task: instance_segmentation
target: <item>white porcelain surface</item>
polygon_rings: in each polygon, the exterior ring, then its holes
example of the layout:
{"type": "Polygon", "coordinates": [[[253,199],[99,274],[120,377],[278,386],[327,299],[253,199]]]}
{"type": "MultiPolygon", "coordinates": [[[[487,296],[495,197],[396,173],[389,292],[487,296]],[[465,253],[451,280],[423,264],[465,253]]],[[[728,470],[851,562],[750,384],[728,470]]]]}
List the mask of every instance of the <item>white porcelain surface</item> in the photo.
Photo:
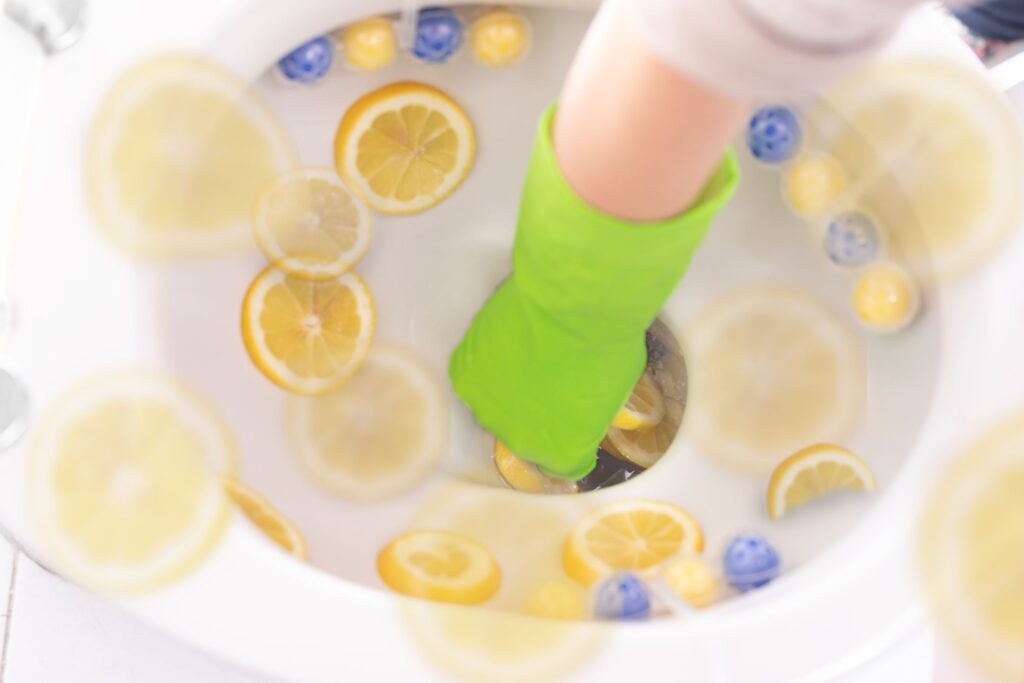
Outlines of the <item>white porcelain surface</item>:
{"type": "MultiPolygon", "coordinates": [[[[597,657],[575,673],[578,680],[613,680],[670,669],[685,660],[695,680],[736,681],[817,680],[846,674],[918,632],[923,622],[906,541],[918,494],[953,444],[1009,405],[1024,406],[1024,389],[998,380],[1024,370],[1018,348],[1024,337],[1024,322],[1005,315],[1021,305],[1020,264],[1024,259],[1024,236],[1020,235],[985,275],[945,291],[916,331],[892,344],[913,344],[916,335],[939,337],[944,345],[934,403],[918,439],[916,428],[899,434],[903,442],[866,441],[862,447],[898,450],[888,462],[906,458],[903,468],[878,466],[887,491],[870,510],[851,500],[848,511],[838,504],[829,525],[813,517],[790,527],[793,539],[781,538],[796,569],[768,589],[691,619],[616,629],[597,657]],[[850,530],[833,544],[823,542],[838,529],[850,530]],[[803,545],[800,536],[822,541],[803,545]]],[[[277,401],[239,352],[233,319],[222,329],[230,383],[204,373],[188,353],[190,340],[165,336],[168,319],[180,328],[193,309],[166,307],[164,319],[151,313],[170,283],[218,284],[228,293],[253,272],[259,262],[188,266],[170,275],[123,259],[95,239],[81,205],[77,151],[97,96],[120,68],[143,55],[165,47],[205,48],[230,25],[235,35],[216,44],[215,54],[247,76],[255,76],[278,54],[305,36],[392,5],[371,0],[277,5],[257,0],[242,14],[236,1],[152,3],[95,2],[86,38],[62,61],[49,65],[40,105],[34,112],[41,151],[33,158],[18,239],[35,261],[19,262],[15,280],[30,303],[20,319],[32,335],[15,335],[6,349],[23,365],[37,401],[44,402],[77,376],[128,364],[174,368],[215,396],[236,429],[277,401]],[[66,306],[68,292],[87,291],[112,303],[108,309],[66,306]],[[76,353],[41,352],[70,329],[76,330],[76,353]],[[57,283],[37,266],[55,234],[61,246],[48,265],[61,276],[57,283]],[[58,321],[49,313],[59,306],[64,316],[58,321]],[[235,403],[236,392],[254,398],[235,403]]],[[[340,670],[355,680],[442,679],[407,642],[401,613],[408,605],[377,590],[371,560],[379,540],[402,528],[407,509],[382,510],[373,525],[349,528],[347,552],[321,554],[316,564],[348,579],[343,581],[279,555],[238,517],[226,540],[203,569],[168,591],[123,603],[124,608],[176,638],[266,674],[308,681],[335,680],[340,670]]],[[[75,668],[31,654],[32,643],[89,628],[95,612],[128,649],[148,639],[132,619],[21,561],[10,641],[10,681],[45,681],[75,675],[75,668]],[[81,605],[59,618],[56,606],[81,605]]],[[[508,150],[489,159],[481,145],[481,166],[460,193],[430,216],[455,240],[457,223],[474,220],[488,238],[478,245],[483,264],[495,263],[511,237],[512,193],[494,199],[491,212],[473,198],[484,191],[485,173],[509,161],[496,186],[512,187],[522,173],[530,127],[515,127],[515,140],[490,140],[508,150]]],[[[745,231],[754,241],[737,246],[720,231],[712,235],[687,281],[710,277],[722,259],[777,255],[744,276],[781,275],[816,286],[828,279],[792,264],[812,264],[809,245],[745,231]]],[[[294,473],[265,459],[247,463],[247,477],[283,501],[281,505],[315,533],[325,505],[294,473]]],[[[651,475],[599,498],[654,491],[665,496],[664,480],[715,481],[709,492],[729,486],[739,500],[751,500],[751,491],[678,449],[651,475]]],[[[155,660],[157,682],[178,658],[202,672],[206,660],[164,642],[139,660],[83,656],[80,671],[106,672],[113,680],[155,660]]],[[[20,460],[0,455],[0,517],[32,547],[19,490],[20,460]]],[[[736,510],[734,518],[697,486],[685,498],[717,540],[750,510],[736,510]]],[[[364,264],[369,280],[398,306],[420,309],[429,302],[399,302],[397,292],[386,289],[404,264],[371,260],[364,264]]],[[[906,36],[907,43],[958,54],[956,44],[940,40],[923,17],[906,36]]],[[[452,88],[488,88],[487,74],[466,63],[451,66],[452,88]]],[[[887,419],[921,419],[924,406],[919,396],[908,411],[871,415],[878,435],[887,419]]],[[[325,162],[321,122],[310,126],[307,162],[325,162]]],[[[683,319],[694,310],[697,290],[683,288],[669,308],[683,319]]],[[[874,366],[880,378],[891,377],[902,356],[887,348],[874,366]]],[[[452,318],[452,327],[421,347],[434,359],[462,323],[452,318]]],[[[557,79],[547,78],[530,94],[531,111],[553,95],[557,79]]],[[[566,61],[572,44],[544,43],[549,59],[566,61]]],[[[387,331],[415,344],[418,326],[403,323],[387,331]]],[[[382,251],[404,227],[380,222],[382,251]]],[[[466,274],[476,284],[500,277],[497,266],[466,274]]],[[[722,221],[750,222],[739,204],[722,221]]],[[[843,296],[838,279],[823,294],[836,302],[843,296]]],[[[747,179],[757,193],[770,185],[754,173],[747,179]]],[[[357,93],[338,90],[338,111],[357,93]]],[[[566,34],[582,29],[582,22],[567,20],[566,34]]],[[[583,502],[550,503],[564,512],[583,502]]],[[[496,106],[480,122],[499,120],[496,106]]],[[[337,521],[347,518],[344,505],[336,507],[337,521]]],[[[913,384],[925,392],[930,375],[913,384]]],[[[714,280],[716,288],[739,283],[714,280]]]]}

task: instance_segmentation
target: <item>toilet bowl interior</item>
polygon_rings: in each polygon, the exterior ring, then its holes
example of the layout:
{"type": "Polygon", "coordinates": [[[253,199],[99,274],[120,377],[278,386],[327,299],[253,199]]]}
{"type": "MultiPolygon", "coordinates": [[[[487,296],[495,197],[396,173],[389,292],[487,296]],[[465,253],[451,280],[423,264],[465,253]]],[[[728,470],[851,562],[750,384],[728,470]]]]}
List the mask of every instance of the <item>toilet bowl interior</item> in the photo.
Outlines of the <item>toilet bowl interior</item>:
{"type": "MultiPolygon", "coordinates": [[[[374,567],[375,554],[394,535],[415,528],[448,528],[474,536],[496,554],[506,579],[495,605],[516,610],[529,588],[558,574],[561,540],[577,516],[601,501],[639,497],[659,498],[680,504],[704,525],[707,553],[716,560],[730,537],[741,531],[757,531],[772,539],[789,569],[811,560],[848,531],[874,502],[870,496],[840,495],[777,522],[769,521],[763,507],[767,473],[740,472],[708,456],[684,430],[659,464],[627,484],[580,496],[533,496],[503,489],[491,462],[493,444],[443,382],[451,411],[449,447],[443,471],[409,494],[369,504],[332,494],[305,475],[292,454],[287,435],[286,393],[263,377],[247,357],[238,329],[239,308],[250,281],[266,264],[256,247],[238,256],[160,265],[155,309],[168,368],[216,405],[232,431],[242,458],[241,477],[273,502],[307,536],[311,563],[349,580],[380,587],[374,567]]],[[[252,87],[286,127],[304,165],[333,166],[333,138],[340,118],[352,101],[379,86],[396,81],[422,81],[445,91],[463,106],[477,128],[477,161],[469,177],[453,196],[425,213],[407,217],[374,216],[373,246],[356,268],[373,292],[379,314],[377,338],[409,347],[443,380],[449,354],[478,308],[509,272],[519,191],[540,112],[557,97],[562,77],[590,17],[578,11],[533,8],[523,11],[533,25],[533,46],[524,62],[508,70],[488,70],[464,57],[444,65],[426,65],[404,57],[383,71],[369,74],[338,68],[311,88],[284,82],[272,66],[252,87]]],[[[895,336],[876,336],[857,327],[850,309],[850,275],[831,264],[823,253],[817,223],[797,218],[783,202],[779,171],[753,160],[742,138],[735,143],[745,179],[735,199],[718,220],[664,314],[686,350],[689,326],[735,290],[794,290],[812,298],[850,332],[863,365],[855,422],[841,443],[862,456],[874,471],[882,496],[911,449],[928,410],[939,361],[938,319],[927,274],[915,270],[926,304],[911,328],[895,336]]]]}

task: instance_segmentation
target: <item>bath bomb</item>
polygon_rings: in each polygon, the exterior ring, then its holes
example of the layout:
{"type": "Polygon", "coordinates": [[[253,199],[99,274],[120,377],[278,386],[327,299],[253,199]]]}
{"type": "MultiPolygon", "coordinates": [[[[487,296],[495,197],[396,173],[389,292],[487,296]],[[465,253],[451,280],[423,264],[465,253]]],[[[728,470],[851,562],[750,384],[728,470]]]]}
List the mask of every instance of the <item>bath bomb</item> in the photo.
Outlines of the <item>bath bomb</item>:
{"type": "Polygon", "coordinates": [[[468,42],[472,56],[483,65],[498,68],[510,66],[521,60],[529,47],[530,39],[530,26],[526,19],[520,15],[506,10],[497,9],[487,12],[473,23],[469,31],[468,42]]]}
{"type": "Polygon", "coordinates": [[[457,53],[462,43],[462,25],[456,14],[449,9],[438,7],[429,7],[421,10],[418,15],[415,39],[412,52],[416,58],[428,63],[439,64],[447,62],[451,57],[457,53]]]}
{"type": "Polygon", "coordinates": [[[847,189],[846,172],[836,161],[827,155],[816,154],[798,158],[786,171],[783,178],[783,194],[786,202],[793,211],[802,216],[815,216],[821,214],[831,207],[838,197],[847,189]]]}
{"type": "Polygon", "coordinates": [[[660,571],[660,576],[676,596],[693,606],[698,608],[707,606],[714,602],[718,597],[720,585],[720,576],[707,561],[697,557],[678,557],[665,562],[660,571]]]}
{"type": "Polygon", "coordinates": [[[723,568],[728,583],[739,591],[744,592],[767,585],[780,574],[780,558],[776,551],[764,538],[754,535],[742,535],[735,538],[729,543],[723,558],[723,568]]]}
{"type": "Polygon", "coordinates": [[[642,579],[629,572],[618,572],[607,577],[600,581],[594,590],[594,613],[598,618],[615,620],[628,619],[642,619],[648,617],[651,611],[651,596],[648,588],[642,579]]]}
{"type": "Polygon", "coordinates": [[[849,267],[859,267],[867,265],[878,256],[880,249],[880,237],[874,222],[864,213],[857,211],[847,211],[838,215],[828,224],[824,244],[825,251],[831,261],[839,265],[849,267]]]}
{"type": "Polygon", "coordinates": [[[291,81],[301,83],[312,83],[317,81],[329,72],[333,59],[333,47],[332,42],[329,38],[320,36],[298,47],[279,61],[278,66],[284,77],[291,81]]]}
{"type": "Polygon", "coordinates": [[[343,53],[348,64],[355,69],[362,71],[374,71],[384,68],[393,62],[397,54],[397,40],[392,22],[384,18],[378,17],[351,24],[341,31],[340,39],[343,53]]]}
{"type": "Polygon", "coordinates": [[[906,271],[894,265],[883,265],[870,268],[860,276],[854,286],[852,298],[852,306],[860,322],[873,331],[888,333],[897,331],[907,326],[915,316],[919,308],[919,296],[914,282],[906,271]]]}
{"type": "Polygon", "coordinates": [[[754,157],[763,162],[771,164],[778,164],[789,160],[795,156],[799,150],[801,141],[801,132],[799,120],[791,109],[781,106],[769,106],[758,110],[750,120],[747,130],[747,142],[750,150],[754,157]]]}

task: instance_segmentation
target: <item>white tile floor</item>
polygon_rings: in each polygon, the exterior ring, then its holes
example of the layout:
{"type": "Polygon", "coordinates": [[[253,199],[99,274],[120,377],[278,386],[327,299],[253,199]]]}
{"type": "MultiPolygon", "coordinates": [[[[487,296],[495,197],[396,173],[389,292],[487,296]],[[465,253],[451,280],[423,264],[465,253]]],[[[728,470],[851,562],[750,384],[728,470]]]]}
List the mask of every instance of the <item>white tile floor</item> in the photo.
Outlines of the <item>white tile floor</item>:
{"type": "Polygon", "coordinates": [[[0,608],[3,612],[3,649],[0,661],[0,683],[208,683],[261,683],[264,679],[236,671],[158,633],[95,596],[67,583],[44,570],[25,556],[15,552],[0,538],[0,608]]]}

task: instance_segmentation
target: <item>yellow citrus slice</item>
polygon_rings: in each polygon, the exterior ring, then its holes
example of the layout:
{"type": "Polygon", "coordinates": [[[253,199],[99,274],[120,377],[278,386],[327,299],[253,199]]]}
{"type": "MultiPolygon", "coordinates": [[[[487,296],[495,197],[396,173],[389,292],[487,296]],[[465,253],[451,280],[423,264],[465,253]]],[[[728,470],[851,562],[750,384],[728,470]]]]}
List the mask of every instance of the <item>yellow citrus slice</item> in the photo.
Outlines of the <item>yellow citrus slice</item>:
{"type": "Polygon", "coordinates": [[[1019,118],[1003,95],[984,82],[983,77],[962,66],[936,60],[920,59],[887,60],[854,76],[827,95],[825,102],[837,113],[822,125],[830,152],[850,174],[852,199],[877,214],[902,250],[917,265],[931,264],[940,276],[954,277],[969,272],[993,255],[1019,221],[1024,203],[1019,189],[1024,181],[1024,143],[1019,118]]]}
{"type": "Polygon", "coordinates": [[[876,490],[875,478],[869,467],[859,456],[848,450],[832,444],[819,444],[802,449],[785,459],[774,469],[768,486],[766,498],[769,517],[777,519],[790,509],[803,505],[827,493],[841,489],[860,490],[872,492],[876,490]]]}
{"type": "Polygon", "coordinates": [[[500,441],[496,441],[494,455],[495,466],[503,479],[511,488],[519,491],[538,494],[559,494],[576,493],[578,489],[576,482],[554,478],[543,474],[537,466],[516,456],[500,441]]]}
{"type": "Polygon", "coordinates": [[[89,134],[84,177],[89,205],[98,228],[117,245],[134,255],[146,257],[184,257],[244,248],[251,244],[249,222],[252,205],[263,187],[275,177],[297,164],[297,155],[279,123],[246,84],[210,61],[179,55],[163,55],[132,67],[113,85],[101,105],[89,134]]]}
{"type": "Polygon", "coordinates": [[[53,405],[44,417],[31,442],[27,465],[27,493],[43,546],[58,570],[94,589],[115,592],[130,592],[158,587],[177,578],[196,566],[219,541],[231,511],[215,471],[235,462],[234,447],[229,435],[205,404],[175,382],[160,375],[127,373],[100,378],[71,391],[53,405]]]}
{"type": "Polygon", "coordinates": [[[650,373],[644,372],[627,401],[611,423],[613,427],[624,430],[646,430],[654,427],[661,421],[665,414],[665,406],[659,389],[650,373]]]}
{"type": "Polygon", "coordinates": [[[372,208],[385,214],[409,214],[421,212],[437,204],[454,192],[469,172],[475,155],[475,136],[472,123],[456,102],[437,89],[420,83],[402,82],[383,87],[364,96],[348,109],[340,122],[335,141],[335,160],[340,176],[365,197],[372,208]]]}
{"type": "Polygon", "coordinates": [[[629,430],[611,427],[602,445],[614,456],[643,468],[650,468],[664,455],[674,440],[683,418],[682,404],[674,402],[665,402],[664,416],[654,428],[646,430],[629,430]]]}
{"type": "Polygon", "coordinates": [[[282,388],[302,395],[318,395],[334,390],[346,382],[363,363],[374,336],[376,317],[373,299],[364,281],[354,272],[323,280],[315,280],[269,266],[252,282],[243,300],[241,325],[244,344],[251,359],[266,377],[282,388]]]}
{"type": "Polygon", "coordinates": [[[938,623],[968,658],[1000,680],[1015,681],[1024,680],[1024,571],[1024,471],[1024,415],[999,424],[965,448],[940,477],[925,506],[921,525],[920,562],[926,589],[934,607],[938,623]]]}
{"type": "Polygon", "coordinates": [[[526,613],[535,616],[553,619],[572,620],[584,619],[588,616],[589,610],[588,597],[586,591],[576,582],[563,579],[557,579],[540,584],[528,595],[526,606],[526,613]]]}
{"type": "Polygon", "coordinates": [[[810,443],[843,441],[861,412],[866,390],[863,351],[856,336],[820,301],[795,290],[763,286],[736,291],[717,299],[691,323],[687,336],[690,391],[682,433],[702,452],[736,468],[752,472],[767,472],[787,455],[810,443]]]}
{"type": "Polygon", "coordinates": [[[669,503],[651,500],[626,500],[607,504],[588,513],[574,526],[563,546],[563,566],[566,574],[584,585],[589,586],[606,574],[619,570],[635,571],[644,575],[652,575],[662,561],[681,553],[699,553],[703,548],[703,536],[699,525],[686,511],[669,503]]]}
{"type": "Polygon", "coordinates": [[[286,174],[273,181],[261,194],[254,211],[253,227],[257,242],[268,259],[280,269],[312,278],[334,277],[346,271],[364,255],[369,246],[371,234],[371,217],[368,208],[347,189],[332,168],[303,168],[286,174]]]}
{"type": "Polygon", "coordinates": [[[303,560],[307,559],[307,546],[304,537],[295,525],[287,519],[264,497],[234,478],[224,477],[223,484],[225,491],[231,500],[248,519],[272,541],[289,553],[303,560]]]}
{"type": "Polygon", "coordinates": [[[346,497],[360,499],[378,499],[399,494],[414,486],[436,469],[445,453],[447,442],[447,405],[440,382],[422,362],[403,349],[389,345],[377,345],[371,350],[359,372],[340,390],[326,395],[289,401],[287,419],[293,451],[306,472],[319,484],[346,497]]]}
{"type": "Polygon", "coordinates": [[[472,539],[456,533],[441,531],[416,531],[400,535],[380,552],[377,559],[377,571],[384,583],[397,592],[407,595],[437,601],[469,605],[485,602],[496,593],[501,583],[501,575],[497,562],[487,549],[472,539]]]}

